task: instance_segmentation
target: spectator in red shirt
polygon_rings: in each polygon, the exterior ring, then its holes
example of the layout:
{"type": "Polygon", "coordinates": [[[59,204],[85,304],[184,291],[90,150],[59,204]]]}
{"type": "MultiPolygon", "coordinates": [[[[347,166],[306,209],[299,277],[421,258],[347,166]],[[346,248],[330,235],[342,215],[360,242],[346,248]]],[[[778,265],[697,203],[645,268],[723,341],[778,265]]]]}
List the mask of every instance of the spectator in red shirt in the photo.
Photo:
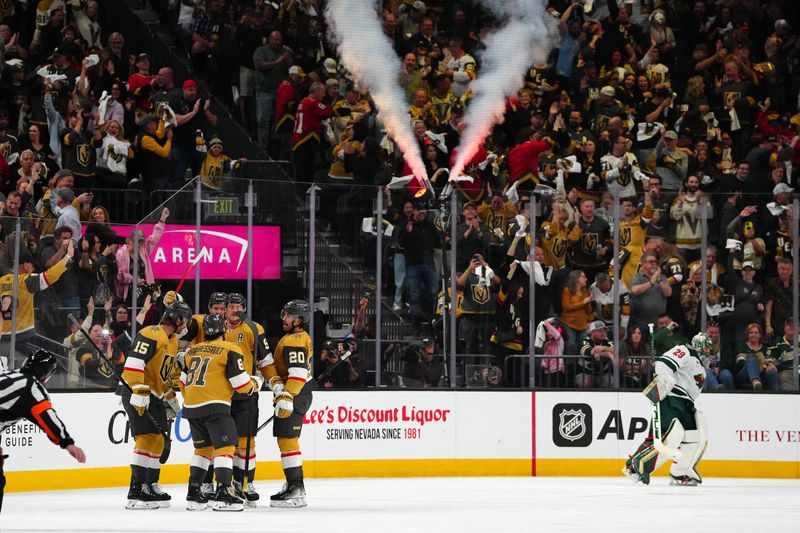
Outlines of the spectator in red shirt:
{"type": "Polygon", "coordinates": [[[322,102],[326,92],[325,85],[319,82],[315,82],[311,85],[308,96],[299,103],[295,117],[295,127],[291,139],[291,146],[297,179],[301,181],[313,181],[314,172],[319,166],[318,160],[320,153],[320,137],[322,121],[332,116],[332,108],[322,102]]]}

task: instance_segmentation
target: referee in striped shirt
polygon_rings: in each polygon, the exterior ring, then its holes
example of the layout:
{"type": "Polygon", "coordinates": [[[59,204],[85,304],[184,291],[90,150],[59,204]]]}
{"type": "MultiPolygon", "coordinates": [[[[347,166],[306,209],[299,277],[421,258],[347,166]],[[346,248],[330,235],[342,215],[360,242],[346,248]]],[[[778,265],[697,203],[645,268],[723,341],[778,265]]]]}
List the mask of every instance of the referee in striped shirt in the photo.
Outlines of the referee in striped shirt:
{"type": "MultiPolygon", "coordinates": [[[[85,463],[86,457],[83,450],[75,445],[65,426],[53,408],[44,384],[55,371],[57,366],[56,356],[45,350],[38,350],[27,358],[20,369],[15,371],[0,371],[0,435],[7,428],[24,419],[39,426],[52,442],[64,449],[80,463],[85,463]]],[[[0,447],[0,510],[2,510],[3,490],[5,486],[5,478],[3,474],[3,461],[5,457],[0,447]]]]}

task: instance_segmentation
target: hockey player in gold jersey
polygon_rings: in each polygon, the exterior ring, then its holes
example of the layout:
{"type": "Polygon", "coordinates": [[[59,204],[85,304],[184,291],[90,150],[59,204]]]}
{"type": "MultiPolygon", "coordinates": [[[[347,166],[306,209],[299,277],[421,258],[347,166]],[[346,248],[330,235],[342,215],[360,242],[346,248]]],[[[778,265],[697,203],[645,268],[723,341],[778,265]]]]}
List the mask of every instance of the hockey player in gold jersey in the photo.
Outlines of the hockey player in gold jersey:
{"type": "MultiPolygon", "coordinates": [[[[187,328],[186,333],[180,340],[187,341],[192,345],[206,341],[202,325],[206,314],[194,314],[191,318],[187,328]]],[[[208,306],[208,313],[217,314],[224,317],[225,315],[227,293],[222,292],[215,292],[210,295],[208,306]]],[[[180,298],[178,295],[176,298],[180,298]]]]}
{"type": "Polygon", "coordinates": [[[223,339],[226,325],[223,316],[212,313],[204,316],[202,327],[206,341],[196,344],[186,352],[182,363],[180,383],[184,396],[183,418],[189,420],[195,452],[190,464],[189,487],[187,497],[187,510],[205,509],[209,504],[216,511],[242,511],[245,503],[236,494],[232,486],[233,466],[233,457],[237,441],[236,425],[230,411],[231,401],[234,393],[252,395],[263,383],[261,376],[250,376],[243,366],[241,350],[234,344],[223,339]],[[217,482],[217,489],[211,502],[200,489],[208,468],[212,461],[217,482]]]}
{"type": "Polygon", "coordinates": [[[163,435],[146,416],[144,412],[149,411],[162,430],[167,427],[166,402],[174,414],[180,411],[180,403],[172,389],[173,367],[178,348],[178,334],[185,328],[191,316],[191,309],[183,302],[175,302],[166,309],[159,325],[145,327],[139,331],[126,358],[122,377],[131,389],[132,393],[123,392],[122,399],[124,408],[129,418],[131,433],[135,439],[133,458],[131,464],[132,476],[126,509],[151,509],[169,506],[170,496],[164,493],[158,485],[160,470],[160,459],[165,444],[163,435]]]}
{"type": "Polygon", "coordinates": [[[310,374],[310,363],[313,353],[310,336],[303,328],[310,317],[311,311],[309,304],[302,300],[291,300],[284,305],[281,315],[285,334],[277,345],[273,362],[267,367],[265,372],[274,395],[275,415],[273,434],[277,439],[286,482],[282,490],[270,498],[271,507],[306,507],[301,454],[299,444],[299,438],[302,428],[304,414],[310,409],[314,384],[310,374]]]}
{"type": "MultiPolygon", "coordinates": [[[[258,424],[258,402],[257,395],[244,395],[235,393],[231,406],[231,413],[236,423],[238,442],[234,457],[233,478],[235,487],[245,499],[248,507],[255,507],[259,497],[252,483],[255,476],[256,457],[255,442],[255,435],[258,424]],[[245,469],[247,473],[246,493],[242,492],[245,485],[245,469]]],[[[264,372],[266,368],[273,360],[270,346],[266,338],[264,328],[259,324],[246,319],[245,315],[247,302],[245,297],[238,293],[227,294],[225,313],[227,324],[224,339],[237,345],[243,354],[243,363],[245,371],[252,375],[264,372]]]]}

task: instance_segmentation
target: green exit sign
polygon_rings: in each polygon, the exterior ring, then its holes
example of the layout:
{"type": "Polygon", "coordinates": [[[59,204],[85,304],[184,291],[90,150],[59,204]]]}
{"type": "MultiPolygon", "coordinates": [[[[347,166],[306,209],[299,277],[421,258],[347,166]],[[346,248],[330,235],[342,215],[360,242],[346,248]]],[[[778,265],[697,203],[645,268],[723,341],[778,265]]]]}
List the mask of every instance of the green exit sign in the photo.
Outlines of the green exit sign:
{"type": "Polygon", "coordinates": [[[237,216],[240,214],[239,207],[240,205],[238,197],[224,197],[220,198],[214,198],[213,201],[206,204],[206,216],[237,216]]]}

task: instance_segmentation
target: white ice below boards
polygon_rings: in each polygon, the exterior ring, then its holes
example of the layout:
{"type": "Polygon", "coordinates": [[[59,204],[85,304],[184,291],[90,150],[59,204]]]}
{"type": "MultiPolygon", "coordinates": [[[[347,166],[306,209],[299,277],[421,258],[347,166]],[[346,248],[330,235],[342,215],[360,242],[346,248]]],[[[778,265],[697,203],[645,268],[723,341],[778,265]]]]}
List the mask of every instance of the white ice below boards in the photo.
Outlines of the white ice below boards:
{"type": "MultiPolygon", "coordinates": [[[[665,477],[654,477],[650,486],[634,485],[621,476],[617,478],[416,478],[388,479],[307,479],[308,507],[304,509],[276,509],[263,506],[240,513],[190,512],[183,509],[186,485],[164,487],[173,497],[171,508],[151,511],[124,511],[126,488],[6,494],[0,523],[2,533],[23,532],[227,532],[359,532],[363,531],[460,533],[475,532],[542,532],[616,533],[625,532],[670,533],[715,531],[727,533],[745,532],[796,533],[800,525],[800,480],[730,479],[708,478],[701,487],[670,487],[665,477]]],[[[256,481],[263,502],[272,489],[280,489],[279,481],[256,481]]]]}

